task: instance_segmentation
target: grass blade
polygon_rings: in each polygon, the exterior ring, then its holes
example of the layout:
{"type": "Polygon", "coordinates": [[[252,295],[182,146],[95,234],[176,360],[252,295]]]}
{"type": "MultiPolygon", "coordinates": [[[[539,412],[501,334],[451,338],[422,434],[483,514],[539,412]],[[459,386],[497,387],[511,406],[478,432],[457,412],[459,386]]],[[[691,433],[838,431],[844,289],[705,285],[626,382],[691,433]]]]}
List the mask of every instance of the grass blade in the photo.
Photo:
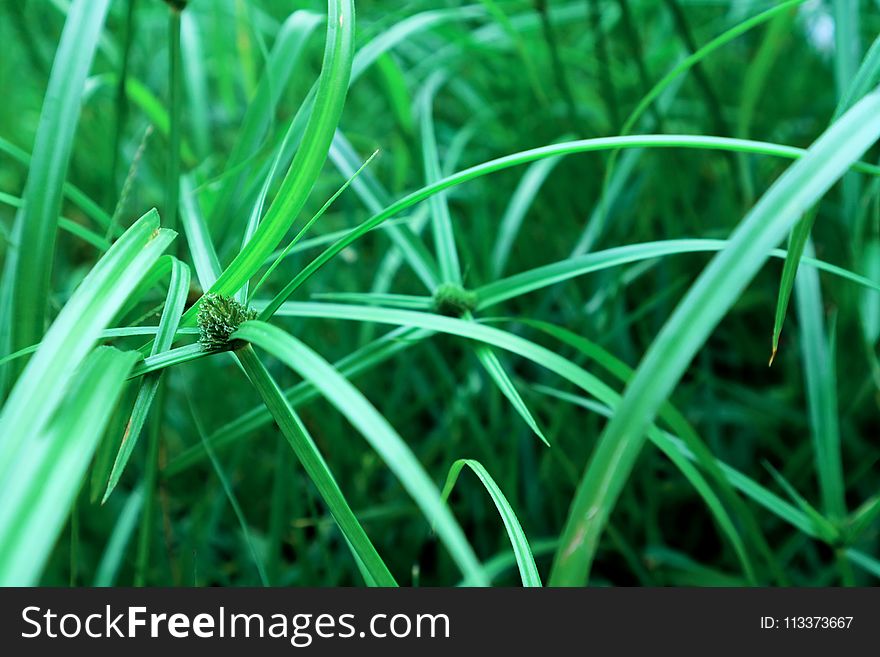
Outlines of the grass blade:
{"type": "MultiPolygon", "coordinates": [[[[460,284],[462,280],[459,261],[449,209],[444,194],[440,192],[431,196],[429,200],[431,209],[433,234],[436,253],[442,282],[460,284]]],[[[429,185],[442,177],[433,120],[433,105],[436,94],[445,79],[445,74],[440,71],[431,76],[425,84],[420,95],[418,104],[421,117],[420,124],[425,178],[429,185]]]]}
{"type": "Polygon", "coordinates": [[[383,459],[434,526],[464,575],[480,585],[487,583],[479,563],[462,530],[442,501],[438,490],[404,441],[358,390],[338,373],[330,364],[302,343],[278,328],[261,322],[245,322],[232,337],[253,343],[267,350],[316,386],[321,392],[362,434],[383,459]]]}
{"type": "MultiPolygon", "coordinates": [[[[685,147],[703,149],[716,149],[755,153],[796,159],[804,156],[805,150],[750,140],[686,135],[640,135],[589,139],[559,143],[519,152],[479,164],[455,173],[421,188],[400,199],[360,224],[335,242],[304,268],[283,288],[261,314],[262,321],[268,319],[305,281],[347,247],[388,219],[446,189],[492,173],[531,162],[560,155],[630,148],[666,148],[685,147]]],[[[847,165],[874,175],[880,174],[880,167],[855,161],[847,165]]]]}
{"type": "Polygon", "coordinates": [[[185,233],[189,250],[196,272],[197,279],[202,290],[208,290],[214,285],[222,270],[217,254],[211,241],[209,232],[200,208],[196,194],[190,176],[182,176],[181,181],[181,206],[180,211],[183,229],[185,233]]]}
{"type": "Polygon", "coordinates": [[[10,394],[0,416],[0,481],[6,476],[20,447],[28,438],[40,433],[63,398],[65,389],[73,373],[95,344],[102,330],[110,321],[137,284],[176,235],[166,229],[159,229],[158,214],[153,210],[142,217],[111,247],[81,283],[50,328],[10,394]]]}
{"type": "Polygon", "coordinates": [[[115,584],[119,570],[123,561],[143,505],[144,496],[142,487],[137,487],[129,495],[124,504],[96,569],[95,577],[92,586],[97,587],[109,587],[115,584]]]}
{"type": "Polygon", "coordinates": [[[327,505],[353,552],[378,584],[382,586],[396,586],[395,580],[356,518],[319,450],[299,417],[287,402],[274,380],[259,359],[251,346],[236,351],[237,358],[269,409],[282,432],[327,505]]]}
{"type": "Polygon", "coordinates": [[[498,357],[489,347],[481,346],[476,348],[476,354],[482,366],[491,377],[499,389],[512,405],[514,409],[543,443],[550,447],[549,442],[542,431],[505,370],[498,357]]]}
{"type": "MultiPolygon", "coordinates": [[[[101,503],[105,503],[117,485],[142,431],[160,383],[161,371],[147,376],[140,386],[129,421],[126,426],[116,458],[113,465],[101,503]]],[[[152,356],[169,350],[174,339],[189,291],[190,281],[190,272],[189,267],[175,258],[172,262],[171,280],[156,338],[152,344],[152,356]]]]}
{"type": "MultiPolygon", "coordinates": [[[[351,73],[354,37],[354,6],[352,0],[329,0],[327,41],[321,75],[312,112],[298,150],[277,194],[252,238],[219,277],[210,291],[219,294],[235,294],[259,268],[283,238],[288,229],[298,216],[308,197],[326,159],[331,142],[342,112],[351,73]]],[[[196,303],[187,313],[182,321],[184,326],[193,325],[199,307],[196,303]]]]}
{"type": "MultiPolygon", "coordinates": [[[[56,236],[64,185],[79,117],[86,76],[91,66],[110,0],[76,0],[70,8],[53,66],[39,121],[32,159],[23,196],[25,203],[16,216],[12,242],[18,247],[8,249],[6,258],[3,297],[8,304],[3,310],[0,328],[0,353],[6,354],[39,341],[44,332],[56,236]]],[[[0,378],[0,393],[4,392],[4,382],[0,378]]]]}
{"type": "Polygon", "coordinates": [[[643,445],[645,432],[660,406],[673,389],[697,351],[778,243],[795,222],[870,146],[880,134],[880,93],[874,92],[858,103],[816,141],[805,157],[790,167],[761,199],[733,233],[728,247],[713,259],[690,289],[643,358],[613,418],[604,431],[577,490],[550,578],[551,585],[582,585],[586,580],[602,529],[643,445]]]}
{"type": "Polygon", "coordinates": [[[824,326],[824,312],[817,271],[809,269],[801,269],[796,280],[796,298],[801,329],[801,343],[811,430],[823,510],[830,518],[841,521],[846,514],[844,482],[840,448],[840,435],[833,348],[829,343],[824,326]]]}
{"type": "MultiPolygon", "coordinates": [[[[799,265],[804,260],[804,252],[814,224],[817,210],[814,209],[804,215],[792,230],[789,239],[788,253],[781,276],[773,327],[770,363],[772,363],[778,350],[779,341],[799,265]]],[[[866,95],[880,78],[880,36],[872,45],[858,70],[841,94],[832,118],[833,123],[857,101],[866,95]]],[[[847,11],[838,5],[834,5],[836,9],[840,8],[845,17],[847,11]]],[[[839,67],[844,60],[840,58],[835,61],[839,67]]],[[[844,72],[845,77],[837,80],[849,79],[849,75],[844,72]]],[[[852,45],[845,41],[848,49],[852,45]]]]}
{"type": "Polygon", "coordinates": [[[234,144],[223,170],[236,172],[225,178],[211,214],[211,224],[222,227],[226,222],[230,207],[236,194],[241,191],[246,170],[241,167],[257,154],[270,128],[280,99],[312,33],[325,18],[320,15],[302,9],[292,13],[282,25],[271,52],[254,97],[249,104],[234,144]]]}
{"type": "Polygon", "coordinates": [[[25,448],[16,455],[14,467],[8,476],[3,477],[4,504],[0,508],[0,585],[31,586],[35,585],[80,487],[105,425],[122,390],[126,375],[137,358],[135,352],[123,352],[110,348],[99,348],[86,359],[81,369],[65,390],[68,394],[47,428],[33,432],[25,448]]]}
{"type": "Polygon", "coordinates": [[[524,587],[541,587],[541,581],[528,540],[516,515],[510,504],[497,484],[482,464],[472,459],[461,459],[454,462],[451,467],[441,495],[444,501],[448,500],[450,494],[463,468],[467,466],[476,474],[492,499],[501,517],[511,543],[524,587]]]}
{"type": "MultiPolygon", "coordinates": [[[[332,304],[290,302],[283,307],[279,314],[300,317],[318,317],[342,320],[387,323],[413,327],[460,336],[502,349],[526,358],[572,383],[610,407],[615,408],[619,405],[620,395],[599,379],[571,361],[539,345],[509,333],[472,321],[419,312],[332,304]]],[[[707,500],[711,508],[721,513],[719,523],[726,531],[737,552],[742,555],[741,542],[736,531],[723,508],[714,502],[714,493],[707,500]]],[[[662,448],[663,433],[652,429],[649,435],[662,448]]],[[[693,482],[702,478],[694,471],[693,482]]],[[[711,492],[707,486],[700,486],[701,491],[711,492]]]]}
{"type": "Polygon", "coordinates": [[[379,153],[378,149],[364,162],[322,206],[303,227],[289,243],[279,254],[258,282],[249,293],[250,297],[261,287],[270,275],[303,237],[308,230],[315,224],[333,203],[349,186],[373,160],[379,153]]]}
{"type": "MultiPolygon", "coordinates": [[[[405,328],[394,330],[334,363],[334,367],[343,377],[350,378],[379,365],[430,335],[430,332],[405,328]]],[[[249,435],[272,420],[271,415],[265,407],[261,406],[245,413],[215,431],[209,438],[209,443],[216,448],[227,447],[236,441],[249,435]]],[[[204,458],[205,453],[199,444],[186,451],[170,462],[164,472],[169,477],[185,471],[204,458]]],[[[308,381],[303,382],[284,391],[284,396],[294,408],[319,396],[317,388],[308,381]]]]}

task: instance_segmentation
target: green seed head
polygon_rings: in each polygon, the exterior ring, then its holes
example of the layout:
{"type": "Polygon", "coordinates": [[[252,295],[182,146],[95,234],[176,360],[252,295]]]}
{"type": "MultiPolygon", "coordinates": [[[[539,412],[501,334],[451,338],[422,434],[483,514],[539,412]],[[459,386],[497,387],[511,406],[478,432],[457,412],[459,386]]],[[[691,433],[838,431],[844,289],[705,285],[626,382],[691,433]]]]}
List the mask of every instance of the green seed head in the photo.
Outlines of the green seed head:
{"type": "Polygon", "coordinates": [[[200,343],[204,349],[208,351],[232,349],[236,346],[231,344],[229,339],[242,323],[248,320],[256,319],[257,312],[245,306],[232,297],[211,293],[205,294],[199,307],[197,318],[200,331],[200,343]]]}
{"type": "Polygon", "coordinates": [[[435,290],[434,297],[434,305],[437,312],[443,315],[455,317],[460,317],[466,313],[474,310],[477,304],[477,295],[472,291],[468,290],[457,284],[453,283],[443,283],[435,290]]]}

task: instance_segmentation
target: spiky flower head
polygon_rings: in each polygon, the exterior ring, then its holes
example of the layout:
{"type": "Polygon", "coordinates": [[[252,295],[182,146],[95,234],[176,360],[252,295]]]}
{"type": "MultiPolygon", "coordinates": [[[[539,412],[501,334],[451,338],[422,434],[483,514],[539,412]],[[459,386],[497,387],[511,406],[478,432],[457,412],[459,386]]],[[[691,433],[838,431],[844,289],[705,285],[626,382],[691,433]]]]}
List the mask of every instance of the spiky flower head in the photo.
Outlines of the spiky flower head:
{"type": "Polygon", "coordinates": [[[434,305],[437,312],[444,315],[455,317],[459,317],[475,309],[478,301],[477,295],[473,291],[465,289],[460,285],[453,283],[443,283],[436,288],[434,295],[434,305]]]}
{"type": "Polygon", "coordinates": [[[236,346],[230,343],[230,337],[243,322],[257,318],[257,312],[247,307],[231,297],[212,293],[206,293],[203,298],[199,307],[197,318],[200,331],[200,343],[205,350],[210,351],[232,349],[236,346]]]}

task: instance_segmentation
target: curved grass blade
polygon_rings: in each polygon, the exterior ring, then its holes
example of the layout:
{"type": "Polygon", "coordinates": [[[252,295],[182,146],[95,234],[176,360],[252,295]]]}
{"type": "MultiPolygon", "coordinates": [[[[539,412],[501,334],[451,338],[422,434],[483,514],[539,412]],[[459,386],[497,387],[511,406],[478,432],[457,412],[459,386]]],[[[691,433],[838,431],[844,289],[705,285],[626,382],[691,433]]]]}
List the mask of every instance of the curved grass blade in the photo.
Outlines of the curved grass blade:
{"type": "MultiPolygon", "coordinates": [[[[598,378],[569,360],[560,356],[546,348],[507,332],[476,322],[419,312],[332,304],[288,302],[280,311],[279,315],[299,317],[331,318],[341,320],[385,323],[413,327],[460,336],[514,353],[532,361],[574,384],[611,408],[617,408],[621,396],[598,378]]],[[[702,494],[706,494],[709,507],[718,513],[719,524],[725,532],[743,562],[745,571],[751,574],[751,568],[740,538],[729,516],[720,504],[716,503],[714,494],[708,486],[702,484],[696,489],[702,494]]],[[[663,441],[664,434],[652,428],[648,435],[666,453],[673,450],[663,441]]],[[[701,474],[689,469],[686,476],[693,481],[702,481],[701,474]]],[[[680,460],[670,456],[674,463],[679,464],[680,460]]]]}
{"type": "MultiPolygon", "coordinates": [[[[349,378],[385,362],[390,358],[416,344],[432,333],[425,331],[403,328],[394,330],[337,361],[333,366],[342,376],[349,378]]],[[[243,414],[215,431],[207,440],[215,448],[225,447],[251,434],[272,420],[271,415],[265,407],[257,407],[243,414]]],[[[203,459],[206,454],[200,445],[195,445],[181,454],[170,462],[164,472],[166,476],[173,476],[185,471],[203,459]]],[[[319,390],[309,381],[304,381],[284,391],[285,399],[295,408],[319,396],[319,390]]]]}
{"type": "Polygon", "coordinates": [[[81,485],[90,461],[125,382],[126,375],[137,358],[136,353],[103,347],[92,352],[68,387],[61,388],[67,395],[48,427],[33,432],[25,447],[15,456],[14,467],[1,479],[4,501],[0,508],[0,586],[32,586],[36,584],[81,485]]]}
{"type": "MultiPolygon", "coordinates": [[[[802,157],[806,151],[796,148],[740,139],[683,135],[641,135],[634,136],[588,139],[549,145],[516,153],[479,164],[455,173],[419,189],[400,199],[360,224],[330,246],[298,273],[266,307],[259,318],[265,321],[313,274],[347,247],[388,219],[426,199],[453,186],[508,168],[559,155],[628,148],[663,148],[686,147],[702,149],[715,149],[766,154],[796,159],[802,157]]],[[[880,173],[880,167],[860,162],[851,162],[848,166],[876,175],[880,173]]]]}
{"type": "Polygon", "coordinates": [[[537,161],[530,165],[520,180],[501,218],[497,236],[490,259],[491,263],[490,270],[494,279],[500,277],[506,265],[512,248],[526,214],[544,182],[555,167],[561,160],[560,156],[537,161]]]}
{"type": "Polygon", "coordinates": [[[190,176],[183,176],[180,181],[181,191],[181,203],[180,212],[182,227],[186,235],[188,248],[196,271],[196,275],[202,290],[208,290],[214,285],[222,270],[220,263],[199,205],[197,196],[190,176]]]}
{"type": "MultiPolygon", "coordinates": [[[[671,402],[667,401],[659,409],[658,416],[686,445],[693,458],[717,485],[721,499],[737,516],[745,534],[756,551],[760,553],[768,563],[780,585],[785,585],[785,577],[752,512],[733,491],[732,485],[725,476],[719,462],[681,412],[671,402]]],[[[631,368],[598,345],[562,327],[538,320],[518,319],[519,323],[535,328],[576,349],[580,353],[598,364],[620,381],[628,383],[634,373],[631,368]]],[[[750,560],[744,549],[741,557],[748,579],[754,583],[750,560]]],[[[714,509],[717,522],[723,528],[727,527],[726,512],[722,507],[720,512],[714,509]]],[[[698,491],[707,486],[701,478],[685,473],[698,491]]],[[[652,439],[655,443],[663,438],[655,435],[652,439]]],[[[712,501],[708,494],[703,494],[704,499],[712,501]]],[[[675,457],[671,456],[671,460],[681,466],[675,457]]]]}
{"type": "MultiPolygon", "coordinates": [[[[734,521],[718,494],[714,491],[708,482],[676,445],[671,436],[655,427],[650,427],[648,431],[648,436],[652,442],[679,470],[700,496],[720,529],[727,537],[743,567],[747,579],[750,584],[757,583],[751,558],[734,521]]],[[[608,417],[613,416],[613,411],[608,407],[591,401],[582,397],[540,386],[539,390],[547,394],[608,417]]],[[[698,458],[691,453],[693,461],[700,462],[704,459],[698,458]]],[[[730,485],[722,474],[721,478],[726,485],[730,485]]],[[[713,463],[714,468],[721,469],[713,463]]]]}
{"type": "Polygon", "coordinates": [[[211,214],[212,225],[224,226],[233,198],[240,192],[246,172],[242,165],[256,155],[271,125],[279,101],[312,33],[325,18],[321,15],[304,10],[299,10],[292,13],[281,26],[253,99],[249,103],[235,142],[228,157],[224,170],[236,172],[224,180],[211,214]]]}
{"type": "MultiPolygon", "coordinates": [[[[680,254],[721,251],[729,245],[728,240],[696,239],[680,239],[634,244],[589,253],[521,272],[485,285],[475,290],[478,298],[477,310],[482,310],[507,300],[586,274],[621,265],[680,254]]],[[[874,293],[880,292],[880,286],[867,278],[808,256],[803,263],[855,283],[874,293]]],[[[787,252],[775,248],[769,255],[785,259],[787,252]]]]}
{"type": "Polygon", "coordinates": [[[333,203],[375,158],[380,153],[377,149],[344,183],[324,204],[303,227],[284,249],[279,254],[258,282],[249,293],[250,298],[260,288],[271,274],[302,238],[305,234],[321,217],[333,203]]]}
{"type": "Polygon", "coordinates": [[[482,464],[472,459],[459,459],[451,466],[447,479],[441,494],[442,500],[447,501],[452,490],[463,468],[467,466],[476,474],[492,499],[501,517],[511,543],[524,587],[540,587],[542,583],[527,539],[515,512],[497,484],[482,464]]]}
{"type": "MultiPolygon", "coordinates": [[[[100,332],[99,339],[123,338],[137,336],[155,336],[158,331],[158,327],[154,326],[137,326],[135,327],[129,327],[106,329],[100,332]]],[[[0,365],[26,355],[36,352],[40,346],[40,344],[27,347],[1,359],[0,360],[0,365]]],[[[179,328],[174,338],[178,338],[187,335],[198,335],[199,331],[196,327],[190,328],[179,328]]]]}
{"type": "MultiPolygon", "coordinates": [[[[401,254],[428,290],[434,290],[440,282],[436,263],[424,243],[409,225],[398,226],[392,222],[386,222],[384,229],[401,254]]],[[[364,171],[362,175],[354,180],[352,187],[369,211],[374,214],[380,212],[390,201],[389,195],[368,171],[364,171]]],[[[342,175],[349,177],[354,174],[361,159],[357,153],[342,133],[337,131],[330,152],[330,157],[342,175]]]]}
{"type": "MultiPolygon", "coordinates": [[[[770,364],[774,361],[778,348],[780,337],[798,270],[799,264],[803,262],[804,254],[816,217],[817,210],[814,208],[803,216],[792,230],[789,239],[788,254],[786,258],[781,276],[772,334],[770,364]]],[[[832,118],[833,123],[858,100],[865,96],[880,78],[880,36],[872,45],[857,72],[841,96],[832,118]]]]}
{"type": "Polygon", "coordinates": [[[642,360],[614,416],[605,429],[577,490],[550,578],[552,585],[582,585],[586,580],[602,529],[644,443],[644,434],[660,406],[670,393],[705,340],[795,221],[867,150],[880,134],[880,93],[875,92],[863,99],[832,126],[810,148],[806,156],[791,166],[765,194],[732,234],[729,245],[709,263],[665,325],[642,360]]]}
{"type": "MultiPolygon", "coordinates": [[[[788,0],[770,8],[739,23],[713,39],[679,62],[645,94],[623,124],[620,131],[622,135],[630,134],[638,122],[655,101],[684,73],[699,66],[704,59],[717,50],[749,31],[785,13],[789,12],[807,0],[788,0]]],[[[595,231],[600,232],[607,219],[606,199],[610,183],[615,174],[618,153],[616,151],[611,154],[603,181],[598,220],[595,231]]]]}
{"type": "MultiPolygon", "coordinates": [[[[251,239],[222,273],[210,290],[214,293],[228,295],[236,293],[258,269],[283,238],[289,228],[296,220],[310,193],[327,157],[327,153],[342,112],[351,73],[354,39],[354,6],[352,0],[328,0],[328,30],[322,70],[312,111],[296,154],[277,194],[251,239]]],[[[184,326],[193,325],[200,304],[195,303],[181,321],[184,326]]]]}
{"type": "Polygon", "coordinates": [[[308,347],[279,328],[260,322],[253,321],[244,323],[232,337],[250,342],[268,351],[306,379],[310,380],[333,405],[356,427],[379,454],[436,529],[438,535],[447,547],[463,574],[479,584],[487,584],[478,560],[459,525],[442,501],[436,487],[406,444],[386,420],[355,387],[340,375],[332,366],[308,347]]]}
{"type": "Polygon", "coordinates": [[[124,504],[96,569],[92,587],[110,587],[115,584],[119,569],[126,555],[126,552],[142,509],[144,499],[143,486],[138,486],[129,495],[124,504]]]}
{"type": "MultiPolygon", "coordinates": [[[[787,0],[736,25],[710,41],[674,66],[640,101],[630,114],[621,129],[621,135],[628,135],[645,112],[670,84],[678,76],[696,66],[710,54],[745,33],[781,14],[789,11],[807,0],[787,0]]],[[[609,171],[613,168],[609,164],[609,171]]]]}
{"type": "MultiPolygon", "coordinates": [[[[4,273],[2,298],[4,303],[0,320],[0,353],[7,354],[39,341],[43,337],[58,223],[65,180],[69,163],[87,75],[91,66],[110,0],[76,0],[70,7],[54,62],[42,108],[23,197],[25,204],[16,215],[12,239],[14,247],[7,250],[4,273]]],[[[5,390],[6,367],[0,377],[0,397],[5,390]]]]}
{"type": "Polygon", "coordinates": [[[491,377],[501,392],[508,400],[515,410],[540,440],[549,447],[549,442],[537,423],[497,356],[488,346],[478,346],[475,352],[482,366],[491,377]]]}
{"type": "Polygon", "coordinates": [[[795,283],[796,299],[801,329],[802,360],[804,364],[805,382],[816,468],[822,500],[822,510],[833,520],[842,520],[846,514],[845,491],[841,451],[834,349],[834,345],[829,344],[824,325],[824,312],[818,274],[815,270],[800,269],[795,283]]]}
{"type": "Polygon", "coordinates": [[[839,533],[835,525],[827,519],[817,510],[801,495],[797,491],[770,463],[765,461],[764,465],[774,479],[805,516],[812,522],[814,535],[823,537],[825,541],[831,543],[838,537],[839,533]]]}
{"type": "Polygon", "coordinates": [[[355,516],[313,439],[299,417],[287,402],[277,384],[250,345],[236,351],[236,357],[272,414],[276,422],[323,499],[356,556],[371,575],[374,581],[381,586],[396,586],[395,580],[355,516]]]}
{"type": "Polygon", "coordinates": [[[192,344],[163,351],[147,357],[132,369],[129,378],[132,379],[176,365],[213,355],[218,352],[207,351],[197,342],[192,344]]]}
{"type": "MultiPolygon", "coordinates": [[[[58,219],[58,228],[92,245],[101,252],[107,251],[111,243],[103,236],[81,224],[65,217],[61,216],[58,219]]],[[[0,203],[6,204],[21,209],[24,205],[24,200],[0,191],[0,203]]],[[[5,226],[0,225],[0,239],[6,242],[10,242],[11,236],[6,231],[5,226]]]]}
{"type": "MultiPolygon", "coordinates": [[[[113,218],[79,188],[69,182],[65,182],[62,186],[63,195],[67,198],[100,227],[106,230],[110,227],[113,218]]],[[[33,160],[32,156],[0,136],[0,150],[25,166],[29,169],[33,160]]]]}

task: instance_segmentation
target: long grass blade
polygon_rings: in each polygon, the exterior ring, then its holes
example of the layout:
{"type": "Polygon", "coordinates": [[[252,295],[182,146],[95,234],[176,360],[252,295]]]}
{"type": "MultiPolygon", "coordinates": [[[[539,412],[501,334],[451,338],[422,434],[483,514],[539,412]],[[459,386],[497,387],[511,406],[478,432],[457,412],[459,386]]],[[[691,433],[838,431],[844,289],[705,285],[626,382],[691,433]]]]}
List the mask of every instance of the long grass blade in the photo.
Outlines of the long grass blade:
{"type": "Polygon", "coordinates": [[[69,393],[53,419],[44,429],[35,431],[26,447],[17,454],[13,471],[3,478],[4,503],[0,509],[0,585],[31,586],[35,585],[85,476],[86,470],[125,381],[126,375],[138,356],[132,352],[121,352],[112,348],[99,348],[86,359],[81,369],[65,391],[69,393]]]}
{"type": "Polygon", "coordinates": [[[459,459],[452,464],[441,495],[444,501],[448,500],[462,470],[466,466],[476,474],[492,499],[501,517],[511,543],[524,587],[541,587],[541,581],[529,543],[514,510],[495,481],[481,463],[472,459],[459,459]]]}
{"type": "MultiPolygon", "coordinates": [[[[106,502],[118,483],[136,445],[148,416],[160,384],[161,371],[146,377],[140,385],[131,416],[123,434],[118,452],[112,468],[102,500],[102,504],[106,502]]],[[[188,266],[173,258],[171,279],[162,315],[155,340],[152,344],[152,356],[170,349],[179,324],[190,286],[190,271],[188,266]]]]}
{"type": "Polygon", "coordinates": [[[81,283],[43,338],[37,351],[19,378],[0,414],[0,482],[7,475],[22,444],[42,430],[64,396],[64,392],[72,374],[91,350],[100,334],[147,271],[174,238],[174,232],[159,228],[157,213],[153,210],[142,217],[114,244],[81,283]]]}
{"type": "Polygon", "coordinates": [[[713,259],[690,289],[643,358],[613,418],[606,428],[588,465],[574,498],[550,579],[552,585],[581,585],[586,581],[602,530],[641,450],[646,430],[656,413],[683,374],[694,355],[778,243],[795,222],[870,146],[880,134],[880,93],[874,92],[858,103],[816,141],[803,159],[791,166],[761,199],[733,233],[728,247],[713,259]]]}
{"type": "MultiPolygon", "coordinates": [[[[55,59],[41,113],[27,180],[23,196],[25,203],[16,216],[12,239],[15,247],[7,251],[4,273],[0,325],[0,351],[3,355],[39,341],[44,332],[56,237],[64,184],[71,155],[86,79],[98,44],[100,32],[109,6],[109,0],[76,0],[70,8],[55,59]]],[[[5,369],[0,378],[0,398],[5,390],[5,369]]]]}
{"type": "Polygon", "coordinates": [[[355,555],[369,572],[376,583],[382,586],[395,586],[396,582],[351,509],[327,464],[305,426],[286,400],[274,380],[259,359],[252,347],[248,346],[236,352],[237,357],[252,383],[257,389],[291,447],[324,500],[355,555]]]}
{"type": "Polygon", "coordinates": [[[442,501],[438,490],[406,444],[388,422],[353,385],[345,379],[328,363],[304,344],[276,327],[259,322],[245,322],[232,337],[247,341],[267,350],[316,386],[321,392],[362,434],[383,459],[434,526],[464,575],[471,578],[478,584],[486,584],[481,567],[462,530],[442,501]]]}

